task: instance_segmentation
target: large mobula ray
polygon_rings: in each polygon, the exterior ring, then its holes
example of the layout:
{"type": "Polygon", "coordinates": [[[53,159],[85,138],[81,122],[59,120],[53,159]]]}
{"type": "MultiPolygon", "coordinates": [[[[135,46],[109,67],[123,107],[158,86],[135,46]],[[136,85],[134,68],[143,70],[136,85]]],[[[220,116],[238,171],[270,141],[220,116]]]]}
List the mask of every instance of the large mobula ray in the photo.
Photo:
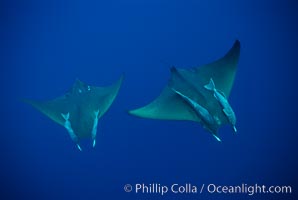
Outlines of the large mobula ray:
{"type": "Polygon", "coordinates": [[[93,148],[96,143],[96,136],[98,121],[107,111],[110,107],[117,95],[123,80],[123,75],[116,83],[106,87],[97,87],[88,85],[77,79],[71,89],[64,95],[49,101],[38,101],[25,99],[24,101],[30,104],[44,114],[57,123],[65,127],[67,130],[71,138],[76,144],[79,150],[82,150],[80,144],[80,139],[87,138],[91,138],[93,142],[93,148]]]}
{"type": "Polygon", "coordinates": [[[237,39],[233,46],[225,56],[215,62],[205,65],[188,69],[180,69],[173,67],[171,69],[171,76],[167,85],[163,90],[160,96],[144,107],[129,111],[130,114],[140,117],[147,118],[165,120],[188,120],[201,123],[205,129],[207,129],[219,142],[220,140],[217,134],[219,127],[225,124],[231,124],[235,132],[237,131],[235,126],[236,122],[236,118],[233,110],[228,101],[229,96],[232,88],[235,76],[240,53],[240,43],[237,39]]]}

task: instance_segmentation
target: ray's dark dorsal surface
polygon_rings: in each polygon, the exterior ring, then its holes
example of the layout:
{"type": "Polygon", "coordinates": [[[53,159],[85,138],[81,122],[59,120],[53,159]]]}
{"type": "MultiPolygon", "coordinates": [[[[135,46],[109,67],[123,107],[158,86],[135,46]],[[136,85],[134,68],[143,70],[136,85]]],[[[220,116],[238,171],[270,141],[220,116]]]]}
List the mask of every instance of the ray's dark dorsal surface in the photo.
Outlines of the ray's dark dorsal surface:
{"type": "Polygon", "coordinates": [[[64,95],[49,101],[38,101],[25,99],[27,100],[23,100],[28,103],[57,123],[61,125],[66,128],[71,138],[76,144],[79,150],[83,150],[80,145],[80,140],[84,138],[91,138],[93,147],[95,146],[96,142],[96,137],[98,121],[107,111],[110,107],[117,95],[122,83],[124,77],[123,76],[115,83],[106,87],[97,87],[88,85],[77,79],[74,84],[72,88],[64,95]]]}
{"type": "Polygon", "coordinates": [[[163,90],[160,96],[144,107],[129,111],[132,115],[144,118],[167,120],[186,120],[198,122],[207,130],[219,141],[221,141],[217,133],[220,126],[226,124],[230,124],[235,132],[237,131],[236,126],[236,116],[231,106],[228,101],[229,96],[233,85],[240,53],[240,43],[237,39],[233,46],[225,56],[214,62],[202,66],[189,69],[171,68],[171,76],[166,87],[163,90]]]}

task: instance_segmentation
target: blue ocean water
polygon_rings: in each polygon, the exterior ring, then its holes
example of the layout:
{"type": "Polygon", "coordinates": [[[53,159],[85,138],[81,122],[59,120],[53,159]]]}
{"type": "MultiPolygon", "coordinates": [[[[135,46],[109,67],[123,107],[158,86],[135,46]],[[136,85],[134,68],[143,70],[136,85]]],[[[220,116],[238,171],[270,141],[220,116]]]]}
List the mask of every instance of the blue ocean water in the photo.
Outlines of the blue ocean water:
{"type": "Polygon", "coordinates": [[[0,169],[1,199],[155,199],[294,199],[297,187],[297,98],[296,76],[298,42],[297,35],[298,14],[296,1],[272,1],[266,0],[238,1],[234,0],[184,1],[175,0],[167,1],[148,0],[74,1],[21,1],[1,1],[1,100],[0,169]],[[158,96],[170,77],[169,65],[185,68],[209,63],[223,56],[237,39],[241,41],[241,53],[235,83],[230,97],[230,101],[237,115],[238,134],[234,136],[230,127],[222,127],[218,133],[224,142],[219,143],[198,124],[190,122],[149,120],[129,116],[126,111],[145,105],[158,96]],[[63,94],[69,89],[77,78],[91,85],[102,86],[112,84],[123,72],[125,80],[117,98],[109,111],[99,122],[96,148],[79,152],[64,129],[28,105],[21,102],[22,98],[48,100],[63,94]],[[292,194],[210,194],[204,189],[203,194],[158,194],[126,193],[123,188],[127,184],[134,186],[139,183],[170,186],[175,183],[182,185],[189,183],[201,188],[202,184],[229,185],[254,185],[279,186],[288,185],[292,187],[292,194]]]}

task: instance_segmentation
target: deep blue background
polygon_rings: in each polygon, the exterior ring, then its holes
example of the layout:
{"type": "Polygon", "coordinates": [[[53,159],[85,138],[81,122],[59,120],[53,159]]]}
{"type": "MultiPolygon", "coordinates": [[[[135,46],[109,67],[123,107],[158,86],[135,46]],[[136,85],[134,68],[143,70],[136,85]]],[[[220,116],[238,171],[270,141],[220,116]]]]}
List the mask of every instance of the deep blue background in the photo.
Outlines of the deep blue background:
{"type": "MultiPolygon", "coordinates": [[[[150,199],[158,199],[159,195],[140,195],[124,193],[123,186],[127,183],[156,183],[167,184],[188,182],[199,185],[211,183],[229,185],[247,184],[292,185],[294,192],[297,188],[297,118],[297,82],[298,22],[296,1],[280,1],[262,0],[240,1],[236,0],[180,1],[176,0],[82,1],[75,0],[63,1],[1,1],[0,9],[1,25],[1,89],[0,180],[1,199],[150,199]],[[234,87],[229,98],[238,118],[238,135],[233,135],[230,127],[223,127],[219,133],[223,141],[219,143],[197,124],[190,122],[147,120],[126,115],[126,110],[145,105],[160,94],[170,75],[168,63],[180,67],[188,67],[205,64],[223,56],[232,45],[236,38],[241,41],[241,55],[234,87]],[[70,88],[76,77],[92,85],[109,85],[118,79],[123,72],[127,76],[115,102],[107,114],[100,120],[96,146],[95,150],[78,151],[64,128],[56,124],[28,105],[21,102],[21,98],[50,99],[62,94],[70,88]]],[[[250,198],[292,199],[295,195],[275,195],[263,196],[257,195],[250,198]]],[[[248,195],[210,195],[212,199],[248,198],[248,195]]],[[[205,194],[174,196],[181,199],[204,198],[205,194]]],[[[171,196],[162,197],[167,200],[171,196]]]]}

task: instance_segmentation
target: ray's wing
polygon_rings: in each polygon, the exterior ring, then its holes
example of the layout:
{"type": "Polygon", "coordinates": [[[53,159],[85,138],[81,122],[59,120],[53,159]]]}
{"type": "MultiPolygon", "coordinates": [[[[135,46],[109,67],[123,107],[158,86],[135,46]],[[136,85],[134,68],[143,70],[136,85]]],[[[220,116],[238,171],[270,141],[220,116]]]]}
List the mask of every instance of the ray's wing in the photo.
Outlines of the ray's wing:
{"type": "Polygon", "coordinates": [[[217,90],[218,90],[224,93],[227,98],[229,97],[234,81],[235,76],[237,68],[237,66],[240,54],[240,43],[237,39],[233,46],[225,56],[218,60],[212,63],[199,67],[193,68],[193,71],[185,70],[185,73],[189,73],[187,74],[193,73],[195,78],[195,79],[199,79],[201,81],[205,84],[209,84],[210,78],[212,78],[215,84],[217,90]]]}
{"type": "Polygon", "coordinates": [[[112,85],[105,87],[91,87],[90,101],[90,105],[94,107],[94,110],[98,110],[99,111],[99,115],[98,118],[99,118],[106,113],[112,104],[116,97],[122,84],[124,77],[124,75],[122,75],[118,81],[112,85]]]}
{"type": "Polygon", "coordinates": [[[65,121],[66,120],[62,117],[61,113],[65,114],[70,110],[72,110],[73,104],[70,104],[67,96],[62,96],[50,101],[37,101],[28,99],[24,99],[24,103],[25,102],[31,105],[38,110],[44,114],[57,123],[63,126],[65,121]]]}
{"type": "Polygon", "coordinates": [[[131,114],[139,117],[155,119],[166,120],[188,120],[197,121],[199,120],[197,116],[191,107],[181,98],[177,95],[167,86],[166,86],[159,97],[158,97],[152,102],[148,104],[148,105],[141,108],[129,111],[129,114],[131,114]]]}
{"type": "MultiPolygon", "coordinates": [[[[240,43],[237,39],[233,46],[227,54],[222,58],[210,64],[205,65],[201,67],[194,68],[190,70],[179,69],[178,68],[176,72],[172,70],[172,75],[168,86],[165,87],[160,96],[147,105],[143,107],[133,110],[129,111],[130,114],[140,117],[147,118],[155,119],[174,120],[183,120],[200,121],[200,120],[195,113],[191,107],[181,98],[174,93],[169,87],[170,86],[178,82],[179,82],[178,86],[182,86],[183,92],[189,92],[185,95],[189,95],[197,90],[203,89],[203,84],[207,84],[212,77],[218,90],[224,92],[227,97],[229,96],[233,83],[240,52],[240,43]],[[183,80],[181,81],[181,77],[187,80],[186,86],[183,86],[183,80]],[[187,90],[185,88],[191,83],[187,90]],[[178,71],[180,73],[175,73],[178,71]]],[[[203,105],[206,103],[206,99],[200,97],[199,101],[200,100],[203,105]]]]}
{"type": "Polygon", "coordinates": [[[129,111],[130,114],[146,118],[166,120],[181,120],[200,121],[200,120],[195,112],[188,103],[184,100],[178,95],[172,91],[171,87],[172,88],[178,91],[181,91],[184,95],[189,96],[194,92],[195,88],[190,86],[188,82],[180,75],[175,67],[171,67],[171,76],[168,85],[164,89],[158,98],[157,98],[152,102],[146,106],[139,109],[129,111]]]}

